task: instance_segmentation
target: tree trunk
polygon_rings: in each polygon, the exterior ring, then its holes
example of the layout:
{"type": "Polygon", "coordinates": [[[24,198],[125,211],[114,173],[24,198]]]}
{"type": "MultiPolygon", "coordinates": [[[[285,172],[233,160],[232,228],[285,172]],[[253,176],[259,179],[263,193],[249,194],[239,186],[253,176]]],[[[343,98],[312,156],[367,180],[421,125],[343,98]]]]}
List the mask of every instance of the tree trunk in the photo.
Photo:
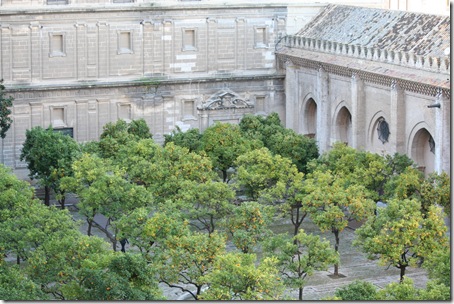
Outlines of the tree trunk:
{"type": "MultiPolygon", "coordinates": [[[[333,232],[335,236],[335,252],[338,253],[339,243],[339,231],[338,229],[334,229],[333,232]]],[[[339,275],[339,263],[336,263],[334,266],[334,275],[337,276],[339,275]]]]}
{"type": "Polygon", "coordinates": [[[20,257],[21,256],[17,255],[16,260],[17,265],[20,265],[20,257]]]}
{"type": "Polygon", "coordinates": [[[223,179],[224,184],[227,180],[227,170],[222,170],[223,178],[223,179]]]}
{"type": "Polygon", "coordinates": [[[49,186],[45,186],[44,189],[45,194],[44,201],[45,205],[48,206],[50,205],[50,188],[49,186]]]}
{"type": "Polygon", "coordinates": [[[404,278],[405,272],[407,266],[402,266],[401,264],[400,269],[400,283],[402,283],[404,278]]]}
{"type": "Polygon", "coordinates": [[[4,164],[4,138],[1,138],[1,163],[4,164]]]}
{"type": "Polygon", "coordinates": [[[87,235],[90,236],[92,235],[91,232],[93,221],[93,219],[89,220],[87,217],[88,228],[87,231],[87,235]]]}
{"type": "Polygon", "coordinates": [[[303,287],[300,287],[299,290],[299,300],[303,300],[303,287]]]}
{"type": "Polygon", "coordinates": [[[64,209],[65,207],[65,195],[63,195],[61,199],[60,198],[59,202],[61,206],[61,209],[64,209]]]}

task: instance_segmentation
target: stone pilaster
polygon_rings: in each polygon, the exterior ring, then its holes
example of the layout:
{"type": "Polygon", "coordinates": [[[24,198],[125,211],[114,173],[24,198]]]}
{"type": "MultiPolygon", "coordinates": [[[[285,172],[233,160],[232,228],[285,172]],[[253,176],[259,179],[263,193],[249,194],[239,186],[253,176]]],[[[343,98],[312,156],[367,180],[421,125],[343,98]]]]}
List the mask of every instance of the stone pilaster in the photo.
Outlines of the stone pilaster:
{"type": "MultiPolygon", "coordinates": [[[[111,39],[109,33],[109,25],[105,22],[97,22],[98,32],[98,56],[99,60],[98,65],[98,73],[99,77],[109,77],[109,62],[110,56],[109,47],[111,39]]],[[[116,42],[116,39],[112,40],[116,42]]]]}
{"type": "Polygon", "coordinates": [[[403,154],[406,152],[405,137],[405,123],[406,119],[405,106],[405,99],[404,92],[397,82],[393,81],[391,87],[390,118],[391,120],[389,126],[390,131],[389,142],[392,148],[395,152],[403,154]]]}
{"type": "Polygon", "coordinates": [[[217,71],[217,52],[218,54],[217,47],[217,20],[212,18],[207,18],[207,57],[207,71],[217,71]]]}
{"type": "Polygon", "coordinates": [[[440,92],[436,97],[435,104],[439,104],[441,106],[430,109],[435,111],[435,139],[434,137],[435,145],[435,171],[440,173],[444,171],[450,174],[450,156],[451,148],[450,141],[451,143],[450,136],[451,127],[450,122],[450,115],[451,111],[450,106],[450,100],[440,92]]]}
{"type": "Polygon", "coordinates": [[[365,146],[366,131],[365,112],[364,84],[357,74],[353,74],[351,78],[351,86],[352,118],[352,147],[359,149],[363,149],[365,146]]]}
{"type": "Polygon", "coordinates": [[[174,73],[175,69],[174,67],[171,67],[175,57],[174,54],[174,49],[173,45],[174,45],[173,39],[175,38],[174,31],[174,22],[169,19],[163,21],[163,34],[162,38],[163,48],[163,69],[164,73],[174,73]]]}
{"type": "Polygon", "coordinates": [[[97,99],[97,103],[98,111],[97,110],[98,118],[98,129],[99,135],[102,133],[103,127],[106,123],[112,122],[111,112],[110,101],[109,99],[97,99]]]}
{"type": "Polygon", "coordinates": [[[143,39],[142,37],[143,45],[143,53],[144,51],[143,58],[143,73],[144,75],[148,75],[153,73],[153,25],[151,21],[145,21],[145,20],[141,22],[143,39]]]}
{"type": "Polygon", "coordinates": [[[76,137],[75,139],[80,142],[83,142],[88,141],[89,137],[88,120],[87,111],[88,113],[88,100],[84,99],[80,99],[75,101],[76,105],[76,128],[75,133],[76,137]]]}
{"type": "Polygon", "coordinates": [[[39,126],[43,127],[43,119],[44,121],[43,112],[43,104],[40,102],[32,102],[30,103],[31,111],[31,127],[34,127],[39,126]]]}
{"type": "Polygon", "coordinates": [[[11,81],[12,70],[11,72],[12,61],[11,28],[8,24],[0,24],[0,52],[2,59],[0,70],[0,79],[4,79],[6,81],[11,81]]]}
{"type": "Polygon", "coordinates": [[[79,22],[75,24],[76,32],[76,40],[75,44],[76,54],[76,76],[78,80],[83,80],[87,78],[87,59],[86,53],[87,47],[86,43],[87,39],[86,31],[87,33],[86,24],[79,22]]]}
{"type": "Polygon", "coordinates": [[[330,140],[331,134],[330,130],[331,122],[331,108],[329,98],[329,77],[327,73],[321,66],[318,71],[317,80],[317,93],[316,91],[317,114],[316,139],[318,143],[319,147],[319,152],[322,153],[330,148],[330,140]]]}
{"type": "Polygon", "coordinates": [[[88,140],[91,141],[98,140],[99,138],[99,128],[98,124],[97,107],[97,101],[95,100],[91,100],[88,102],[87,111],[87,117],[88,131],[88,140]]]}
{"type": "Polygon", "coordinates": [[[32,82],[41,80],[41,56],[42,56],[41,52],[41,48],[40,33],[42,26],[37,22],[30,22],[30,36],[31,44],[30,42],[31,50],[31,76],[32,82]]]}
{"type": "Polygon", "coordinates": [[[299,93],[298,86],[298,75],[297,71],[291,62],[285,62],[286,68],[286,72],[285,89],[286,93],[285,108],[285,127],[290,129],[296,130],[297,125],[295,123],[295,113],[297,108],[299,96],[298,91],[299,93]]]}

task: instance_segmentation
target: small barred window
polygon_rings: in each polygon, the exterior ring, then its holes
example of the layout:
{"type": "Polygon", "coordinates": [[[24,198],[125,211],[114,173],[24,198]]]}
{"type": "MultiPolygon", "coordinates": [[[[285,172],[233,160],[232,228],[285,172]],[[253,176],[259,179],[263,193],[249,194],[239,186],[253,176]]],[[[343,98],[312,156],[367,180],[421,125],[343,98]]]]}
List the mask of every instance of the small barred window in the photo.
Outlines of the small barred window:
{"type": "Polygon", "coordinates": [[[386,122],[384,118],[380,118],[377,129],[378,133],[378,137],[379,139],[383,144],[387,142],[390,134],[389,127],[388,123],[386,122]]]}

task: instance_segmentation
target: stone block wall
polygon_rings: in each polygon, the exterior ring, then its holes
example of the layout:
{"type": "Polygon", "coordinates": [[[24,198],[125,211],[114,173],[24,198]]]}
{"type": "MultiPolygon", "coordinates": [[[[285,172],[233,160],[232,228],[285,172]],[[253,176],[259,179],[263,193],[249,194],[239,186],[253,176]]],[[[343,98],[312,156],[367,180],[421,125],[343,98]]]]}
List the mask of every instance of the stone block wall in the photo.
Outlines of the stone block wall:
{"type": "Polygon", "coordinates": [[[26,164],[19,161],[26,130],[38,126],[67,130],[79,142],[97,140],[105,124],[120,119],[130,120],[144,118],[150,127],[156,141],[162,143],[164,134],[169,133],[177,126],[184,130],[195,128],[202,130],[217,121],[236,122],[246,113],[264,114],[275,111],[285,118],[283,83],[284,75],[275,69],[274,44],[285,32],[287,7],[283,6],[247,5],[225,9],[219,6],[181,8],[125,7],[121,9],[113,7],[75,7],[62,5],[62,9],[44,7],[38,10],[25,11],[10,9],[0,11],[0,75],[7,89],[7,94],[14,97],[13,124],[4,141],[4,157],[6,165],[12,167],[19,176],[26,177],[26,164]],[[229,105],[214,109],[205,109],[204,105],[214,97],[227,93],[248,105],[243,107],[229,105]]]}

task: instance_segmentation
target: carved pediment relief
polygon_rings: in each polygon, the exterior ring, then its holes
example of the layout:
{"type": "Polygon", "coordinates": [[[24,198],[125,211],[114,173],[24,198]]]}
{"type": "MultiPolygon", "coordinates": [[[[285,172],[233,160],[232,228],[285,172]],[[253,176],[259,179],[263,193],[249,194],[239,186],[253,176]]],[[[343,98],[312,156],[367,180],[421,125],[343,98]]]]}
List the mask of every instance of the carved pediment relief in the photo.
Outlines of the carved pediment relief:
{"type": "Polygon", "coordinates": [[[208,99],[202,102],[202,104],[198,106],[198,110],[218,110],[240,108],[252,108],[253,104],[250,103],[248,99],[242,99],[239,95],[228,89],[224,89],[214,94],[208,99]]]}

